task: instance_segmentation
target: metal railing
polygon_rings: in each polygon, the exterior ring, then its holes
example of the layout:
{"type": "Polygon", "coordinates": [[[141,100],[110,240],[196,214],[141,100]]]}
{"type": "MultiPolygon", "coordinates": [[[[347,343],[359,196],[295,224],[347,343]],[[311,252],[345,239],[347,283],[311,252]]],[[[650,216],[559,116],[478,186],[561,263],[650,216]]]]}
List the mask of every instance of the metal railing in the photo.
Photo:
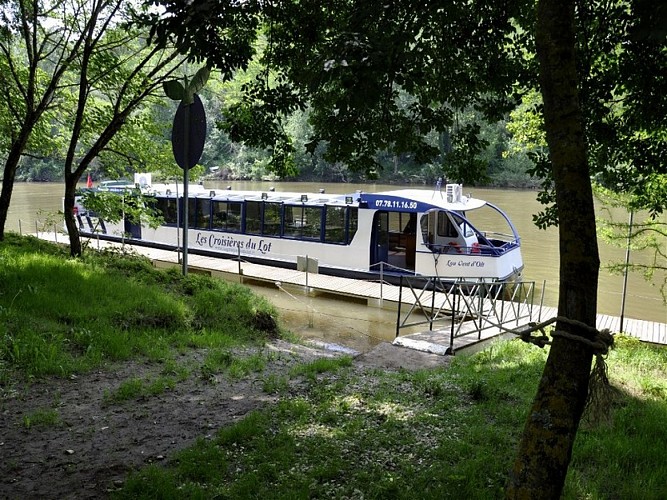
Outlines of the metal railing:
{"type": "Polygon", "coordinates": [[[544,297],[544,290],[541,295],[539,306],[534,305],[536,288],[534,281],[499,282],[488,279],[469,281],[464,279],[446,280],[439,277],[424,278],[406,276],[401,278],[400,283],[396,330],[396,337],[400,336],[401,330],[427,324],[430,332],[436,329],[443,331],[449,328],[449,351],[453,353],[454,339],[469,335],[477,335],[477,340],[481,339],[483,331],[495,328],[505,332],[533,320],[533,316],[539,314],[544,297]],[[404,298],[404,292],[409,296],[404,298]]]}

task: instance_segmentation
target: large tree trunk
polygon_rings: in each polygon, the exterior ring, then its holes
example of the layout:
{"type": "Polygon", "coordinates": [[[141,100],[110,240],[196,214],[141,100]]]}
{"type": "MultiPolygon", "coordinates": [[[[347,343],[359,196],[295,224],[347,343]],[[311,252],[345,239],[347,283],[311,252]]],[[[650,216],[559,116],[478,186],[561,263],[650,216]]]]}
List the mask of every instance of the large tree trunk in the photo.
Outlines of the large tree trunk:
{"type": "Polygon", "coordinates": [[[22,154],[28,141],[30,130],[24,126],[20,132],[18,138],[12,142],[12,146],[10,150],[6,161],[3,174],[2,190],[0,194],[0,241],[4,241],[4,235],[5,225],[7,220],[9,207],[11,200],[16,173],[22,154]]]}
{"type": "MultiPolygon", "coordinates": [[[[593,199],[587,161],[582,119],[578,96],[578,81],[575,62],[574,1],[539,0],[536,33],[537,52],[540,65],[540,81],[544,104],[544,116],[555,184],[559,223],[560,271],[558,315],[595,327],[597,304],[597,285],[599,266],[593,199]]],[[[592,356],[592,350],[581,342],[557,336],[553,342],[536,395],[528,416],[516,459],[511,472],[506,494],[508,498],[558,498],[561,494],[571,456],[573,444],[586,401],[592,356]]],[[[559,321],[555,329],[581,336],[590,336],[587,330],[559,321]]]]}

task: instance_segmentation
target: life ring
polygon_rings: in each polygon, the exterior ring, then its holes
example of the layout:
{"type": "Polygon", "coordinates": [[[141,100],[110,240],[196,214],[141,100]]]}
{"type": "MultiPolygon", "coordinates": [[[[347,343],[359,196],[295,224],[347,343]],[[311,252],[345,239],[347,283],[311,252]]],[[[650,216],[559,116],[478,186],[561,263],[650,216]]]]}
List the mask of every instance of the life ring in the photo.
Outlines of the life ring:
{"type": "Polygon", "coordinates": [[[74,206],[72,210],[73,215],[76,216],[78,215],[78,207],[76,206],[74,206]]]}
{"type": "Polygon", "coordinates": [[[480,254],[481,252],[480,244],[478,242],[474,242],[471,247],[471,253],[474,254],[480,254]]]}
{"type": "Polygon", "coordinates": [[[463,252],[460,245],[456,242],[455,241],[451,241],[446,244],[449,246],[455,249],[458,254],[460,254],[463,252]]]}

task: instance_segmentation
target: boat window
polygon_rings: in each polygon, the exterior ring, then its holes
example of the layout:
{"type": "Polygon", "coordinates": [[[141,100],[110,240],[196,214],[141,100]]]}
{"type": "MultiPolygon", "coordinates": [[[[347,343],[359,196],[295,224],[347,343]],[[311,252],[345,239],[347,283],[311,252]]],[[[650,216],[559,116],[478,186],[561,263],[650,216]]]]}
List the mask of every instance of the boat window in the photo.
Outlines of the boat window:
{"type": "Polygon", "coordinates": [[[284,208],[285,212],[284,220],[285,224],[284,235],[293,237],[305,239],[319,239],[320,235],[322,211],[323,207],[315,207],[286,205],[284,208]]]}
{"type": "Polygon", "coordinates": [[[262,234],[269,235],[279,236],[281,227],[281,203],[264,203],[264,217],[263,221],[262,234]]]}
{"type": "Polygon", "coordinates": [[[160,197],[156,198],[155,207],[156,211],[161,214],[164,219],[164,224],[176,224],[178,215],[177,212],[177,198],[166,198],[160,197]]]}
{"type": "Polygon", "coordinates": [[[452,213],[451,216],[454,221],[461,229],[462,234],[467,238],[472,236],[475,234],[474,231],[468,222],[456,213],[452,213]]]}
{"type": "Polygon", "coordinates": [[[349,244],[353,239],[357,231],[358,227],[358,208],[354,207],[350,207],[348,213],[348,230],[347,243],[349,244]]]}
{"type": "Polygon", "coordinates": [[[210,213],[211,209],[211,199],[198,198],[197,201],[196,207],[194,211],[194,216],[193,227],[204,229],[209,229],[211,217],[210,213]]]}
{"type": "Polygon", "coordinates": [[[426,214],[421,217],[420,221],[420,225],[423,242],[424,244],[428,245],[432,243],[429,238],[429,224],[428,219],[429,221],[429,216],[426,214]]]}
{"type": "Polygon", "coordinates": [[[242,202],[228,202],[227,219],[227,231],[241,232],[242,212],[242,202]]]}
{"type": "Polygon", "coordinates": [[[261,234],[261,216],[262,202],[254,201],[246,201],[245,226],[245,233],[252,234],[261,234]]]}
{"type": "Polygon", "coordinates": [[[197,202],[196,198],[188,198],[188,227],[192,228],[195,227],[196,221],[196,208],[197,202]]]}
{"type": "Polygon", "coordinates": [[[242,203],[238,202],[233,202],[213,201],[212,222],[212,228],[232,232],[240,232],[241,228],[241,217],[242,203]]]}
{"type": "Polygon", "coordinates": [[[454,238],[458,237],[458,232],[454,226],[451,222],[448,216],[447,212],[439,211],[437,221],[437,231],[439,236],[454,238]]]}
{"type": "Polygon", "coordinates": [[[345,244],[345,215],[346,207],[334,207],[328,206],[326,209],[325,236],[325,242],[330,243],[345,244]]]}

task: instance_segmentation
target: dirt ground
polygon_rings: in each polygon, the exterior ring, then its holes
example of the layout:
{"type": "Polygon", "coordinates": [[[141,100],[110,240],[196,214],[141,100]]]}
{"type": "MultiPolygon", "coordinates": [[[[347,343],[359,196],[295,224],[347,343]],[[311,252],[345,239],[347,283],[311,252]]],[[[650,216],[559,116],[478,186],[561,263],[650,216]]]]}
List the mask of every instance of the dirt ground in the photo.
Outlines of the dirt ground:
{"type": "MultiPolygon", "coordinates": [[[[161,364],[136,362],[126,363],[68,379],[51,379],[34,383],[28,387],[15,387],[9,390],[0,389],[0,498],[15,499],[44,498],[73,499],[104,498],[121,484],[129,472],[149,463],[160,462],[177,450],[191,445],[197,438],[211,435],[218,429],[242,419],[248,412],[276,402],[279,396],[265,394],[259,381],[269,374],[287,374],[293,364],[322,357],[341,356],[343,352],[320,347],[296,345],[278,341],[265,348],[275,353],[264,371],[241,380],[232,380],[222,375],[215,381],[205,381],[193,374],[174,388],[159,395],[121,403],[107,404],[104,395],[117,389],[122,382],[134,378],[149,380],[158,376],[162,368],[161,364]],[[25,426],[25,418],[38,412],[55,409],[60,417],[57,425],[25,426]]],[[[385,343],[376,346],[372,351],[355,356],[354,369],[379,368],[390,370],[424,368],[449,363],[449,357],[419,352],[385,343]]],[[[195,351],[177,360],[189,366],[199,366],[204,358],[205,352],[195,351]]],[[[300,389],[299,380],[291,380],[289,393],[296,394],[300,389]]]]}

